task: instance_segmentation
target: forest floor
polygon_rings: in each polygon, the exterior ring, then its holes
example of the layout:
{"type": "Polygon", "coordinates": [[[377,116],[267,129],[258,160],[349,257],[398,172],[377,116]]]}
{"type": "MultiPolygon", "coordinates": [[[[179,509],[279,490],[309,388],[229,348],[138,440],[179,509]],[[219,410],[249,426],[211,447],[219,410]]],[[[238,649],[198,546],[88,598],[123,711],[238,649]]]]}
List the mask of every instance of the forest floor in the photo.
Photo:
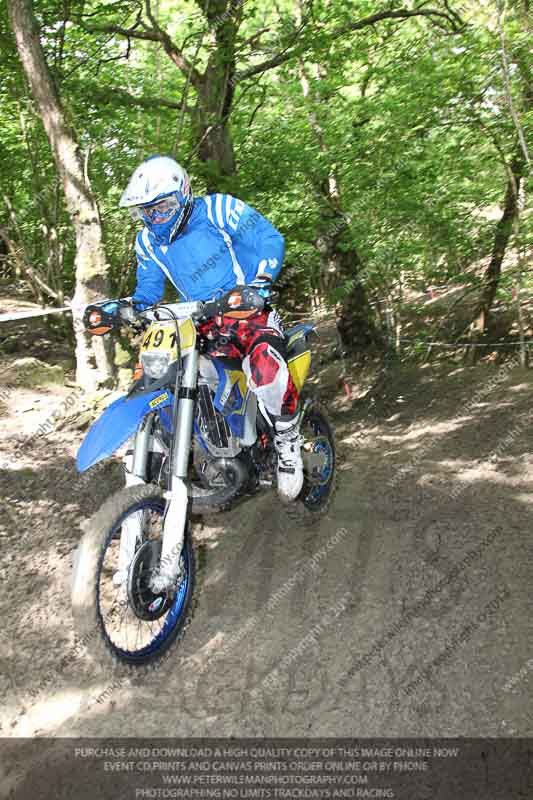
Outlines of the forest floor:
{"type": "MultiPolygon", "coordinates": [[[[295,527],[270,493],[194,527],[200,562],[200,586],[195,616],[175,656],[150,675],[117,680],[75,647],[70,608],[70,580],[73,554],[80,536],[80,523],[122,484],[119,463],[114,460],[82,477],[75,472],[75,454],[84,432],[60,423],[71,398],[78,395],[72,384],[37,389],[2,387],[0,480],[3,500],[0,572],[3,647],[0,656],[0,736],[36,736],[524,736],[533,734],[531,620],[528,598],[532,567],[533,441],[532,411],[533,373],[510,364],[467,367],[449,362],[433,365],[395,364],[380,374],[372,364],[348,374],[354,397],[348,397],[340,381],[342,362],[331,360],[331,326],[324,324],[326,335],[315,360],[314,380],[332,415],[339,449],[339,488],[329,515],[315,527],[295,527]],[[298,571],[298,580],[282,600],[267,610],[268,599],[298,571]],[[47,420],[52,421],[48,435],[36,434],[47,420]],[[252,614],[262,619],[259,625],[246,626],[252,614]]],[[[32,327],[23,352],[53,363],[66,355],[38,323],[32,327]]],[[[1,356],[2,374],[20,352],[1,356]]]]}

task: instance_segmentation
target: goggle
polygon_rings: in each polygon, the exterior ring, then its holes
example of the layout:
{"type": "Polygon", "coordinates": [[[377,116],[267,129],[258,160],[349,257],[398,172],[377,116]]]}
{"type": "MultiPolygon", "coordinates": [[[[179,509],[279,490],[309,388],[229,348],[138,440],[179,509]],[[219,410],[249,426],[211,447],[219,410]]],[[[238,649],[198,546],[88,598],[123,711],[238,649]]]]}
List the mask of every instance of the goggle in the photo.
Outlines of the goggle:
{"type": "Polygon", "coordinates": [[[177,209],[185,207],[185,204],[180,203],[175,195],[164,198],[156,203],[146,206],[141,206],[137,207],[138,216],[146,223],[155,224],[161,224],[167,222],[173,215],[177,209]]]}

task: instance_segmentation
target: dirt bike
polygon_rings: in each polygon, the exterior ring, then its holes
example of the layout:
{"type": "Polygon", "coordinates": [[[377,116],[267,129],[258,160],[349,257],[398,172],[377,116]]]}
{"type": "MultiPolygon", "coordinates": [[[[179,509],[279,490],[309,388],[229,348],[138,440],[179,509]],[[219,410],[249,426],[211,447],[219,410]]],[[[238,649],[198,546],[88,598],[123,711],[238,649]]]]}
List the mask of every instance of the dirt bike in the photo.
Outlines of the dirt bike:
{"type": "MultiPolygon", "coordinates": [[[[98,336],[127,324],[141,336],[139,361],[130,390],[108,407],[89,430],[77,453],[77,467],[81,473],[133,440],[125,458],[127,487],[114,494],[87,523],[75,557],[72,597],[74,621],[81,640],[89,643],[93,655],[109,654],[117,661],[139,666],[159,659],[182,635],[189,621],[195,584],[195,559],[190,526],[191,515],[226,510],[268,488],[275,488],[277,457],[273,442],[273,424],[262,404],[249,389],[239,361],[211,355],[213,344],[201,332],[207,320],[245,319],[265,309],[265,299],[252,287],[238,287],[216,301],[157,305],[138,312],[129,301],[114,301],[115,313],[108,313],[110,300],[95,304],[85,309],[85,328],[98,336]]],[[[305,483],[299,497],[286,507],[287,513],[313,521],[325,513],[333,495],[336,473],[334,434],[321,405],[301,394],[299,413],[305,483]]],[[[302,390],[312,361],[307,338],[316,330],[312,324],[300,324],[285,333],[289,369],[298,390],[302,390]]]]}

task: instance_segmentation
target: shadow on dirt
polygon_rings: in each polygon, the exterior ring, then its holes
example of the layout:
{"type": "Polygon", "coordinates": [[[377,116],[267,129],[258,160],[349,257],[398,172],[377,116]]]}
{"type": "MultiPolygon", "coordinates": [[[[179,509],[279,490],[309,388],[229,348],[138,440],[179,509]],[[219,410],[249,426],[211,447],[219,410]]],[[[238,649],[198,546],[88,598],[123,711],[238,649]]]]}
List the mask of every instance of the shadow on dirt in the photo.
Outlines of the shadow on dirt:
{"type": "Polygon", "coordinates": [[[531,729],[520,697],[500,690],[507,677],[525,661],[528,577],[525,536],[530,526],[533,471],[529,417],[531,374],[516,370],[486,394],[477,395],[491,376],[483,368],[444,375],[442,370],[406,370],[387,383],[385,400],[369,395],[352,406],[337,395],[331,401],[340,453],[339,491],[331,513],[315,528],[299,528],[287,520],[272,494],[257,498],[230,513],[206,519],[194,529],[201,560],[202,585],[194,620],[180,649],[181,665],[167,663],[148,681],[141,676],[113,691],[106,702],[88,710],[86,699],[109,684],[113,676],[97,675],[84,654],[68,661],[73,645],[68,592],[69,559],[79,537],[79,522],[121,483],[119,467],[114,464],[80,485],[71,459],[53,447],[35,454],[43,463],[31,471],[0,473],[9,510],[6,615],[10,648],[3,668],[16,678],[18,700],[7,708],[17,724],[4,723],[3,734],[144,735],[354,735],[524,735],[531,729]],[[435,593],[400,632],[390,637],[373,660],[344,680],[356,661],[370,652],[382,635],[490,535],[490,544],[435,593]],[[464,620],[476,621],[471,634],[410,697],[402,690],[443,651],[464,620]],[[497,612],[478,624],[475,619],[503,586],[510,596],[497,612]],[[8,612],[14,596],[26,598],[18,616],[8,612]],[[336,537],[314,569],[309,564],[336,537]],[[345,597],[344,611],[334,614],[334,603],[345,597]],[[31,710],[47,700],[46,714],[31,710]],[[42,681],[36,699],[29,692],[42,681]]]}

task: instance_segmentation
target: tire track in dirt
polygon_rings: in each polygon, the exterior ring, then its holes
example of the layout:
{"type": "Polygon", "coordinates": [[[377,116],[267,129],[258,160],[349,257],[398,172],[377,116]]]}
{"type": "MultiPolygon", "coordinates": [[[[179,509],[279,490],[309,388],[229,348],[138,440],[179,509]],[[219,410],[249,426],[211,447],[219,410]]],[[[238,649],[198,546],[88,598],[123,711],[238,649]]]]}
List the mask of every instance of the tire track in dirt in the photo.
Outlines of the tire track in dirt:
{"type": "Polygon", "coordinates": [[[268,494],[222,516],[209,518],[197,532],[202,558],[202,579],[197,612],[180,650],[152,675],[121,684],[103,704],[86,704],[114,680],[112,676],[83,658],[74,659],[34,703],[29,692],[45,674],[52,673],[73,643],[67,589],[71,555],[79,533],[76,526],[113,487],[113,469],[87,480],[74,498],[70,492],[70,477],[58,483],[58,465],[74,480],[73,457],[76,444],[56,436],[54,448],[42,443],[33,455],[37,464],[7,481],[9,566],[7,592],[1,603],[9,645],[4,656],[0,689],[5,699],[2,733],[9,735],[207,735],[515,735],[531,733],[531,709],[524,703],[527,680],[510,693],[500,689],[527,659],[528,589],[531,579],[531,544],[523,534],[530,528],[533,481],[532,437],[528,425],[495,461],[488,458],[496,443],[504,438],[512,420],[528,414],[532,380],[529,374],[517,370],[488,398],[483,410],[457,422],[457,402],[479,382],[480,372],[437,376],[433,384],[410,370],[408,387],[395,375],[388,390],[392,401],[384,417],[378,410],[364,420],[360,403],[352,412],[340,400],[332,402],[342,460],[337,497],[328,517],[313,529],[296,528],[268,494]],[[369,665],[346,678],[351,666],[436,583],[494,529],[502,532],[480,558],[433,598],[369,665]],[[411,697],[402,690],[428,665],[432,664],[463,624],[474,619],[503,584],[511,595],[411,697]],[[249,631],[246,622],[268,609],[272,596],[341,529],[348,533],[249,631]],[[434,427],[434,444],[396,493],[389,490],[399,467],[411,464],[414,451],[434,427]],[[269,686],[268,676],[305,638],[315,625],[321,627],[315,640],[277,676],[276,687],[269,686]],[[26,597],[24,625],[12,612],[12,597],[26,597]],[[28,530],[37,549],[23,552],[16,533],[28,530]],[[327,612],[349,591],[344,611],[328,621],[327,612]],[[466,481],[468,485],[452,502],[449,496],[466,481]]]}

